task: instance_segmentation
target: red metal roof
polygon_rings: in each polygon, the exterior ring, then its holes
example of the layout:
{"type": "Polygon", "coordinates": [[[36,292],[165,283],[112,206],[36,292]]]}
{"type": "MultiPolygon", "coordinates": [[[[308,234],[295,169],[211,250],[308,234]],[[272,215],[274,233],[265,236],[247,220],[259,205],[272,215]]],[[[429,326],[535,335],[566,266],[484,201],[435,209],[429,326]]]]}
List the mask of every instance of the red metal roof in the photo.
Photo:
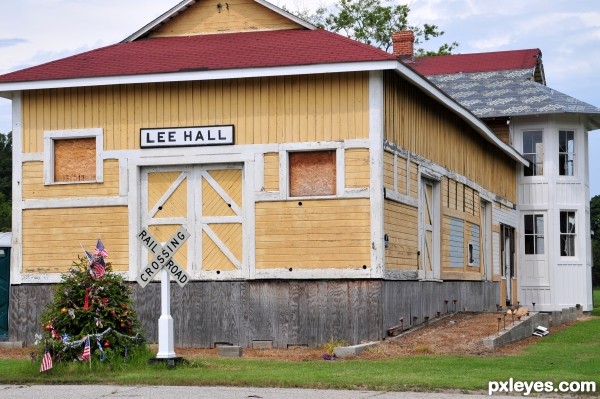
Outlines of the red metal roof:
{"type": "Polygon", "coordinates": [[[0,76],[0,83],[26,82],[47,80],[166,73],[193,71],[288,66],[336,63],[395,60],[394,56],[376,48],[324,30],[285,30],[158,38],[140,40],[112,45],[0,76]]]}
{"type": "Polygon", "coordinates": [[[483,72],[534,68],[538,61],[538,57],[542,55],[540,49],[527,49],[523,50],[504,51],[468,54],[460,54],[443,56],[421,57],[410,60],[403,59],[404,63],[411,67],[424,76],[428,76],[445,74],[483,72]]]}

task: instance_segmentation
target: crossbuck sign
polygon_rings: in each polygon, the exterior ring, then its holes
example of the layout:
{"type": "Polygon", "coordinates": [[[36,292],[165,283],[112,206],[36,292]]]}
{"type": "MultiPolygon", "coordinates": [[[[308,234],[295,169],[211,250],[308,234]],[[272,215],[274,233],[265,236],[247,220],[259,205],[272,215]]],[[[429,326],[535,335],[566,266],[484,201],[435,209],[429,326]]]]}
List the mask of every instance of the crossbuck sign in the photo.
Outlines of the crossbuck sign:
{"type": "Polygon", "coordinates": [[[179,250],[190,236],[189,232],[182,226],[164,245],[154,238],[148,230],[144,228],[138,233],[137,237],[142,243],[154,256],[153,260],[142,270],[137,278],[137,282],[144,288],[161,269],[166,268],[182,288],[189,280],[189,276],[181,266],[172,259],[173,255],[179,250]]]}

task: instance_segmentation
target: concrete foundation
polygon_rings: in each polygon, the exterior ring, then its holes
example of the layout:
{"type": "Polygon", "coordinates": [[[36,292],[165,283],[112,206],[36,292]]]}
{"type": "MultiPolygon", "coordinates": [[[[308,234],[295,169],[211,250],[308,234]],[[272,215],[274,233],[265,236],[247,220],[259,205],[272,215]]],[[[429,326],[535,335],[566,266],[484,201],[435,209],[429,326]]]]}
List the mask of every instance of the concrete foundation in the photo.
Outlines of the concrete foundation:
{"type": "Polygon", "coordinates": [[[4,342],[0,342],[0,348],[5,349],[15,349],[22,348],[25,346],[23,341],[2,341],[4,342]]]}
{"type": "Polygon", "coordinates": [[[377,342],[372,342],[368,343],[342,347],[334,347],[334,354],[338,357],[351,357],[358,356],[360,353],[369,348],[373,348],[377,346],[377,342]]]}
{"type": "Polygon", "coordinates": [[[224,345],[218,347],[218,352],[219,356],[224,357],[241,357],[242,355],[242,347],[240,346],[228,346],[224,345]]]}
{"type": "Polygon", "coordinates": [[[494,349],[498,348],[507,344],[521,340],[532,335],[537,326],[549,327],[549,314],[545,313],[532,313],[528,316],[523,316],[520,321],[516,320],[508,325],[506,330],[501,331],[499,334],[488,337],[483,340],[483,343],[486,347],[494,349]]]}

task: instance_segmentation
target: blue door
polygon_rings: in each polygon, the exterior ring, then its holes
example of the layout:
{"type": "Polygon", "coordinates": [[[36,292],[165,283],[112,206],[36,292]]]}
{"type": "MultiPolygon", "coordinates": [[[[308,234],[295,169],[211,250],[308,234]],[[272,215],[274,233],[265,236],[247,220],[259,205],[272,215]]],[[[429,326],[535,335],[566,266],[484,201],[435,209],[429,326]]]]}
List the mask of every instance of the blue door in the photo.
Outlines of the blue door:
{"type": "Polygon", "coordinates": [[[10,276],[10,248],[0,248],[0,341],[7,340],[8,338],[8,312],[9,298],[10,276]]]}

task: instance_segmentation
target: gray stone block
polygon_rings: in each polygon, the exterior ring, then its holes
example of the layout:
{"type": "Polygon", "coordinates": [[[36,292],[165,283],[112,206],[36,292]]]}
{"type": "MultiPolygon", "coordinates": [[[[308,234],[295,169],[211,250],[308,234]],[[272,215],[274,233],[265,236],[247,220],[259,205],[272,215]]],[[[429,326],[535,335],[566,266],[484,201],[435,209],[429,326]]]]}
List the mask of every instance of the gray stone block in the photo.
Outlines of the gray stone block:
{"type": "Polygon", "coordinates": [[[369,348],[376,347],[378,342],[371,342],[367,343],[343,347],[334,347],[334,354],[338,357],[349,357],[358,356],[360,353],[369,348]]]}
{"type": "Polygon", "coordinates": [[[24,345],[24,341],[2,341],[4,342],[0,342],[0,348],[5,349],[15,349],[22,348],[26,345],[24,345]]]}
{"type": "Polygon", "coordinates": [[[577,304],[575,308],[576,308],[576,318],[578,319],[583,317],[583,307],[579,304],[577,304]]]}
{"type": "MultiPolygon", "coordinates": [[[[538,317],[539,320],[538,325],[548,328],[550,327],[550,315],[547,313],[538,313],[539,316],[538,317]]],[[[536,326],[534,326],[534,330],[536,326]]]]}
{"type": "Polygon", "coordinates": [[[552,321],[552,327],[557,327],[561,325],[562,323],[562,312],[560,311],[552,311],[551,315],[552,321]]]}
{"type": "Polygon", "coordinates": [[[223,346],[218,346],[218,352],[219,356],[224,357],[241,357],[242,355],[242,347],[240,346],[235,346],[221,345],[223,346]]]}
{"type": "Polygon", "coordinates": [[[272,349],[273,347],[273,341],[271,340],[254,340],[252,343],[252,348],[255,349],[272,349]]]}

